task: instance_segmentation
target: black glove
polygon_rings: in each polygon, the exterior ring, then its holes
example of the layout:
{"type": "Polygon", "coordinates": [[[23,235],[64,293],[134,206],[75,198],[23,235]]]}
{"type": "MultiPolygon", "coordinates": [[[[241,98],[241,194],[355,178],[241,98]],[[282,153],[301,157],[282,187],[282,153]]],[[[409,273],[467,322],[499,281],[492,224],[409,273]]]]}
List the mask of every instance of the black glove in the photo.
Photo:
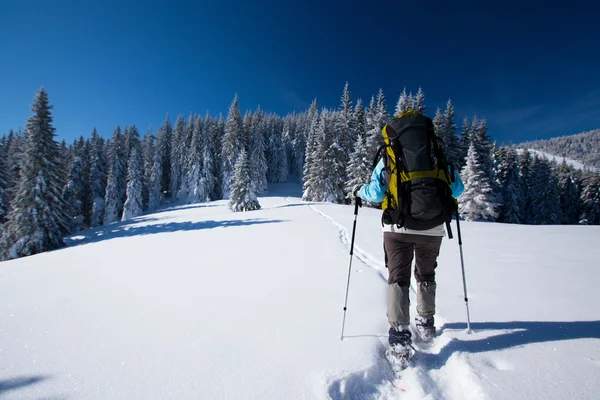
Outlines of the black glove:
{"type": "Polygon", "coordinates": [[[359,185],[355,186],[352,193],[353,195],[354,200],[354,204],[358,205],[358,207],[363,207],[362,200],[358,195],[358,191],[360,190],[361,186],[357,186],[359,185]]]}

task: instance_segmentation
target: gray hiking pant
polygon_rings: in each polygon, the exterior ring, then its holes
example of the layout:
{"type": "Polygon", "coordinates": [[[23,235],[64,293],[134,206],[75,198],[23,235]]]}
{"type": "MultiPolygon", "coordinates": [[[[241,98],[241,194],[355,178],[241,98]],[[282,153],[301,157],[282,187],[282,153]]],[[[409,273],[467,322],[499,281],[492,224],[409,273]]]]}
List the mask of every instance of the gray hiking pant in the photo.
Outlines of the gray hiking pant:
{"type": "Polygon", "coordinates": [[[384,232],[384,249],[386,266],[389,273],[387,303],[387,315],[389,323],[393,327],[410,324],[409,301],[409,292],[412,262],[415,257],[415,276],[417,283],[417,313],[424,317],[432,317],[435,313],[435,297],[436,291],[435,270],[442,241],[442,237],[388,232],[384,232]]]}

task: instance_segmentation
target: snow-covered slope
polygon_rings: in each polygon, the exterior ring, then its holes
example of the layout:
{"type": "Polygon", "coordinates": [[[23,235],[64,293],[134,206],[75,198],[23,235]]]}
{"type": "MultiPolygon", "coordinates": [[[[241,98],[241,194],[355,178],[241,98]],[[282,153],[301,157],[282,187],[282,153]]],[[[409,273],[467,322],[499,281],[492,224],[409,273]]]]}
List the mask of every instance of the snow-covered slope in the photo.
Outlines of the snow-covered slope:
{"type": "MultiPolygon", "coordinates": [[[[538,150],[532,149],[528,149],[531,154],[534,155],[545,158],[550,161],[554,161],[559,164],[560,164],[564,161],[570,166],[575,169],[580,170],[584,170],[588,169],[589,170],[599,172],[598,168],[587,166],[580,162],[575,160],[564,157],[554,155],[538,150]]],[[[525,150],[521,149],[517,149],[517,153],[521,153],[525,150]]]]}
{"type": "Polygon", "coordinates": [[[263,210],[232,214],[223,202],[184,206],[80,234],[65,249],[0,264],[0,397],[7,399],[360,399],[372,398],[433,399],[595,399],[600,388],[600,299],[597,294],[600,226],[522,226],[482,223],[462,223],[473,334],[467,335],[457,239],[444,241],[438,267],[438,326],[443,333],[396,385],[382,357],[387,331],[385,312],[386,271],[383,262],[379,210],[360,209],[344,341],[339,340],[349,260],[348,244],[353,220],[352,206],[305,203],[280,186],[278,194],[260,198],[263,210]]]}

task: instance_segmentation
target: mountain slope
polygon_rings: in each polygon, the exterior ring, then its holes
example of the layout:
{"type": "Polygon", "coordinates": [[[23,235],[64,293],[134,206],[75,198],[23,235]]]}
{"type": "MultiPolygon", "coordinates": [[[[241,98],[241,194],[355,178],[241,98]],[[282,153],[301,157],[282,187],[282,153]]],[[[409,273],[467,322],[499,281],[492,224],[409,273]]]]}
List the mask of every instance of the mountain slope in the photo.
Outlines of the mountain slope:
{"type": "Polygon", "coordinates": [[[180,207],[73,236],[69,248],[0,264],[0,395],[4,398],[167,399],[395,398],[464,399],[592,398],[600,387],[595,377],[600,370],[600,302],[594,292],[600,274],[593,264],[600,254],[595,244],[600,228],[583,226],[547,227],[475,223],[463,223],[464,248],[474,333],[467,335],[457,241],[444,240],[438,270],[438,326],[443,332],[438,341],[395,386],[381,356],[386,338],[385,291],[387,274],[383,263],[379,210],[360,209],[344,341],[340,341],[343,303],[348,274],[349,242],[353,218],[351,206],[305,203],[285,192],[260,199],[263,211],[231,214],[224,201],[180,207]]]}
{"type": "Polygon", "coordinates": [[[552,156],[561,158],[560,161],[564,158],[577,162],[586,167],[600,168],[600,129],[595,130],[574,135],[561,137],[545,140],[526,142],[517,145],[518,148],[529,149],[533,149],[552,156]]]}

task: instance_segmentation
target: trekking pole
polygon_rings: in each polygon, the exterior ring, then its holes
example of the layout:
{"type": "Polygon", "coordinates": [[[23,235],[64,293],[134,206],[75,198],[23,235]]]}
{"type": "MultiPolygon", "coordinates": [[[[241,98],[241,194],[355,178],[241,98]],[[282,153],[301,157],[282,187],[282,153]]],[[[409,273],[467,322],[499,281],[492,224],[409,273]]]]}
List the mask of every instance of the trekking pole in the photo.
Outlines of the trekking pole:
{"type": "Polygon", "coordinates": [[[462,239],[459,221],[459,216],[457,211],[456,221],[457,223],[457,229],[458,239],[460,254],[462,273],[463,281],[464,294],[464,298],[466,306],[467,314],[467,333],[472,333],[470,325],[470,317],[468,301],[466,282],[465,272],[464,261],[462,246],[462,239]]]}
{"type": "Polygon", "coordinates": [[[351,268],[353,255],[353,251],[355,236],[359,203],[360,200],[357,199],[355,204],[353,228],[351,241],[350,252],[350,258],[348,274],[347,285],[345,297],[345,301],[343,311],[343,319],[341,336],[341,340],[343,341],[346,316],[348,298],[350,281],[351,273],[351,268]]]}

